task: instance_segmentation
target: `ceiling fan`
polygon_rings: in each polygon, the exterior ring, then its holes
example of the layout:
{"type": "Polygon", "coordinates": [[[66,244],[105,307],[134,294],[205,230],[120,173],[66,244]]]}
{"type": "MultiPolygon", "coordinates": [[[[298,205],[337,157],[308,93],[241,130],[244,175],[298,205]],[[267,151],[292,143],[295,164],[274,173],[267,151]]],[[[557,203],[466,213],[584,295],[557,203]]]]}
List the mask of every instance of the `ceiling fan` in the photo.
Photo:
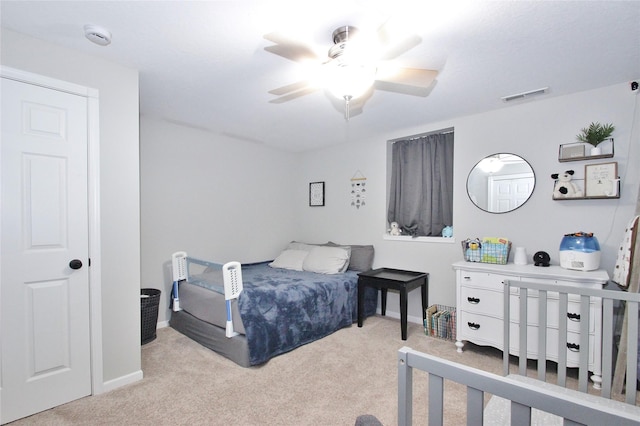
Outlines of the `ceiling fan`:
{"type": "Polygon", "coordinates": [[[352,26],[342,26],[333,31],[332,38],[334,45],[329,48],[327,58],[319,57],[310,47],[287,38],[277,33],[265,34],[264,38],[276,44],[265,48],[265,50],[288,59],[299,62],[312,61],[315,65],[315,74],[307,79],[271,90],[269,93],[278,96],[270,103],[281,103],[293,100],[321,89],[326,89],[336,97],[345,101],[345,120],[349,119],[350,102],[375,89],[423,97],[429,94],[429,88],[437,75],[437,71],[426,69],[397,67],[391,61],[421,43],[421,38],[416,35],[405,36],[400,40],[395,40],[387,26],[383,24],[373,37],[367,37],[352,26]]]}

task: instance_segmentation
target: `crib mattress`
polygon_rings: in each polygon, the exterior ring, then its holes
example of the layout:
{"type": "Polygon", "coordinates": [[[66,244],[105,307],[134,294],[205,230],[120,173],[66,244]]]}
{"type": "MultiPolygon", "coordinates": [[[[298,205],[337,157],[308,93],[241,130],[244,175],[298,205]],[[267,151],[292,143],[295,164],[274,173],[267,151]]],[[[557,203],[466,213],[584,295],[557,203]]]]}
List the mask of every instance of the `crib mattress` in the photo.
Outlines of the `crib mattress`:
{"type": "MultiPolygon", "coordinates": [[[[193,316],[203,321],[224,329],[226,326],[226,303],[224,294],[206,289],[200,286],[191,284],[187,282],[182,282],[179,289],[180,305],[181,309],[187,312],[193,316]]],[[[231,302],[234,331],[244,335],[245,331],[239,311],[236,298],[231,302]]]]}

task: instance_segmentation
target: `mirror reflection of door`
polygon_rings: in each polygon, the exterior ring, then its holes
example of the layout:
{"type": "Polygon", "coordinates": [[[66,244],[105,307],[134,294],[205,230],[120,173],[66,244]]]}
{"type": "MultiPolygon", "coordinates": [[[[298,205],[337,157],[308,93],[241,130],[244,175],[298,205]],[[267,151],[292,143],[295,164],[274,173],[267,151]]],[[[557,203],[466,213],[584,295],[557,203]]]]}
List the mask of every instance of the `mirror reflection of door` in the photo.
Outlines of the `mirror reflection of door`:
{"type": "Polygon", "coordinates": [[[486,157],[478,162],[470,172],[467,181],[467,191],[470,199],[476,206],[488,212],[495,213],[503,213],[511,211],[521,206],[530,198],[535,186],[535,176],[531,167],[527,161],[517,155],[506,153],[498,153],[486,157]]]}
{"type": "Polygon", "coordinates": [[[533,190],[535,182],[533,176],[526,174],[489,176],[488,199],[489,210],[492,212],[507,212],[516,209],[526,202],[533,190]]]}

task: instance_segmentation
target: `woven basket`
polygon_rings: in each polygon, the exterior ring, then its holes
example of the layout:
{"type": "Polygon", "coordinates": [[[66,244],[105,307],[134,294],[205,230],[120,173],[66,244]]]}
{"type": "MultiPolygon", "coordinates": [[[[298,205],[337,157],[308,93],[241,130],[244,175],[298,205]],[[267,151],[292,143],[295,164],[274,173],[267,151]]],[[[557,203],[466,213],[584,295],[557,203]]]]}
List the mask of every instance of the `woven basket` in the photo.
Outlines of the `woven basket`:
{"type": "Polygon", "coordinates": [[[506,264],[508,260],[512,244],[510,241],[506,244],[492,243],[482,243],[481,247],[477,250],[468,251],[464,240],[461,243],[464,259],[469,262],[474,262],[496,264],[506,264]]]}

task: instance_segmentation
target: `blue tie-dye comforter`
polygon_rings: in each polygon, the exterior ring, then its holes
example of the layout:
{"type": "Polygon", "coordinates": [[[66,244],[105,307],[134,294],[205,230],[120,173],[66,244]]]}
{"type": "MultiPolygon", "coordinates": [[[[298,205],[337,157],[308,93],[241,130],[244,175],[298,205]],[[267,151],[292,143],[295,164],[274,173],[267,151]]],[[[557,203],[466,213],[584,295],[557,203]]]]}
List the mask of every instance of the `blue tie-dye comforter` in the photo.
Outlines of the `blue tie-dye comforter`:
{"type": "MultiPolygon", "coordinates": [[[[357,321],[357,272],[353,271],[331,275],[272,268],[266,263],[242,265],[243,292],[239,295],[238,304],[239,310],[245,330],[249,348],[251,365],[261,364],[276,356],[326,336],[357,321]]],[[[365,304],[365,316],[374,315],[377,305],[377,289],[367,288],[365,304]]]]}

